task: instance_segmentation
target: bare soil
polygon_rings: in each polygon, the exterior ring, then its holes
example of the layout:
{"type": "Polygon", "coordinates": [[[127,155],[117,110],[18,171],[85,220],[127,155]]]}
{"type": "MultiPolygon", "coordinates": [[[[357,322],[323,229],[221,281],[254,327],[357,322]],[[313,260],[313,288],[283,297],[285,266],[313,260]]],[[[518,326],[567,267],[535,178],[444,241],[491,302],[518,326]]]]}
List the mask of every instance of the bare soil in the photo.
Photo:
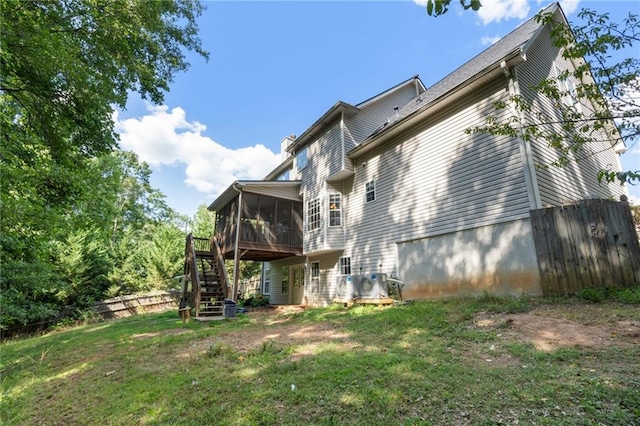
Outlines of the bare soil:
{"type": "MultiPolygon", "coordinates": [[[[545,305],[533,309],[527,313],[513,314],[477,313],[470,327],[496,330],[500,338],[505,342],[530,342],[539,350],[550,351],[563,347],[597,347],[608,346],[627,347],[640,344],[640,312],[635,313],[627,307],[619,314],[609,305],[602,307],[598,305],[563,305],[559,306],[545,305]]],[[[351,340],[349,335],[328,321],[311,324],[301,324],[290,321],[292,313],[303,311],[301,307],[277,307],[269,309],[254,311],[249,314],[252,326],[241,332],[224,333],[215,337],[194,342],[188,350],[190,354],[204,351],[215,344],[228,346],[240,353],[247,353],[257,349],[266,344],[297,348],[290,358],[295,359],[313,354],[318,345],[330,343],[346,350],[356,347],[356,343],[351,340]]]]}

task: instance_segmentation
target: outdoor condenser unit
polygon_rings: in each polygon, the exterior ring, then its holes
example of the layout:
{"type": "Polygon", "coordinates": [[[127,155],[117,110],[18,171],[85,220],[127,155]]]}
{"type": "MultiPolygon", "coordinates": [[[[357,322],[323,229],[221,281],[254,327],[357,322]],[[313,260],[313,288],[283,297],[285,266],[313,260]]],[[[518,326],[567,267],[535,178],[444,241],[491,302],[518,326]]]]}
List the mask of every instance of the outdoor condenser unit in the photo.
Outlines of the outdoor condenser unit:
{"type": "Polygon", "coordinates": [[[389,297],[388,296],[386,281],[386,274],[379,273],[356,276],[357,282],[356,288],[359,299],[376,299],[389,297]]]}
{"type": "Polygon", "coordinates": [[[340,276],[337,280],[337,292],[336,296],[340,299],[352,299],[357,297],[356,283],[353,276],[340,276]]]}

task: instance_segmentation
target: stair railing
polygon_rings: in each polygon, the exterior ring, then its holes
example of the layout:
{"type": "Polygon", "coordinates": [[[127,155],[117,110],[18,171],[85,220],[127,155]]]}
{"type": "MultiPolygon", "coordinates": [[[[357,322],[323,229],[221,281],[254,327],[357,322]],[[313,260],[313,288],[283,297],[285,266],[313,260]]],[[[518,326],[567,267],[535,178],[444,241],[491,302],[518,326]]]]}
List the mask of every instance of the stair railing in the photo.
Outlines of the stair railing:
{"type": "Polygon", "coordinates": [[[224,257],[220,248],[220,242],[218,238],[214,235],[211,239],[211,249],[214,254],[215,260],[217,263],[221,283],[224,295],[227,299],[229,296],[229,278],[226,270],[224,257]]]}
{"type": "Polygon", "coordinates": [[[196,252],[192,234],[190,233],[187,237],[187,253],[191,279],[192,283],[192,290],[194,293],[195,317],[199,316],[200,303],[201,297],[200,293],[201,293],[199,274],[197,266],[196,252]]]}

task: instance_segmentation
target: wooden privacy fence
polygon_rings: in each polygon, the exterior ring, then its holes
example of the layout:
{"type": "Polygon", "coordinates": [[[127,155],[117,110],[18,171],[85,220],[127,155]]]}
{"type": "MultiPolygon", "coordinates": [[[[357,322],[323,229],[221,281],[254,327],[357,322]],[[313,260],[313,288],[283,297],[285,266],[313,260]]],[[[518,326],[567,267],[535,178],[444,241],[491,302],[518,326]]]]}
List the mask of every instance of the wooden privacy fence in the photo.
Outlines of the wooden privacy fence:
{"type": "Polygon", "coordinates": [[[160,291],[139,295],[134,295],[122,296],[98,302],[94,306],[97,312],[106,319],[124,317],[149,312],[154,312],[178,308],[176,298],[169,293],[160,291]]]}
{"type": "Polygon", "coordinates": [[[640,248],[629,206],[626,202],[618,202],[603,200],[583,200],[576,204],[540,209],[531,211],[532,228],[543,294],[548,295],[572,294],[584,288],[595,287],[613,287],[622,288],[640,284],[640,248]]]}

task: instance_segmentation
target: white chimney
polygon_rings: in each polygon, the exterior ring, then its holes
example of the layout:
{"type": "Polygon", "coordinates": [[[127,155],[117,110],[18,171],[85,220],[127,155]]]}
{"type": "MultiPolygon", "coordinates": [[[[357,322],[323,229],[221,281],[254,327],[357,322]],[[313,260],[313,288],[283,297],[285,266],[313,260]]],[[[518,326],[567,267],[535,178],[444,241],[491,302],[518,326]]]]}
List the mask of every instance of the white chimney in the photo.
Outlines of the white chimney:
{"type": "Polygon", "coordinates": [[[287,152],[286,149],[295,141],[296,137],[297,136],[292,134],[282,139],[281,144],[281,161],[284,161],[291,156],[291,153],[287,152]]]}

